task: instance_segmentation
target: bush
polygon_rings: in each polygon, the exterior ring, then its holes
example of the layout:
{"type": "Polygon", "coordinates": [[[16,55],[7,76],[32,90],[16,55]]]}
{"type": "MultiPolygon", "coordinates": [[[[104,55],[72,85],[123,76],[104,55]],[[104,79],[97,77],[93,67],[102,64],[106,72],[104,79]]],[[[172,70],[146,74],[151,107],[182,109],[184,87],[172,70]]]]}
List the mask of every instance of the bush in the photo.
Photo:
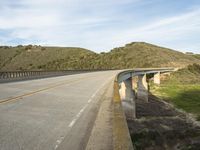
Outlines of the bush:
{"type": "Polygon", "coordinates": [[[18,45],[17,48],[22,48],[23,46],[22,45],[18,45]]]}
{"type": "Polygon", "coordinates": [[[196,64],[192,64],[194,65],[189,65],[188,68],[189,71],[193,73],[197,73],[200,74],[200,65],[196,64]]]}
{"type": "Polygon", "coordinates": [[[27,45],[25,48],[25,50],[33,49],[31,48],[34,46],[31,45],[27,45]]]}
{"type": "Polygon", "coordinates": [[[42,52],[43,51],[47,49],[45,47],[41,47],[42,52]]]}

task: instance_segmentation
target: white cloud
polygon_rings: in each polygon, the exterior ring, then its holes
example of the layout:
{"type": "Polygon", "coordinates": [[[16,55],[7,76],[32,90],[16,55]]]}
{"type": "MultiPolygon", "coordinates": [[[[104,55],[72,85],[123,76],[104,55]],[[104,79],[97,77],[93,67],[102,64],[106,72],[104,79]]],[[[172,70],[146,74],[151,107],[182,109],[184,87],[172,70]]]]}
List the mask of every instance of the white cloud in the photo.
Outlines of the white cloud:
{"type": "MultiPolygon", "coordinates": [[[[198,9],[196,10],[191,11],[193,12],[188,12],[180,15],[169,17],[158,20],[154,20],[152,21],[153,23],[142,25],[144,26],[131,28],[121,31],[112,32],[110,33],[108,32],[109,37],[104,37],[102,44],[98,43],[98,45],[102,45],[104,43],[111,43],[106,47],[114,47],[126,44],[126,43],[134,41],[144,41],[166,46],[180,50],[185,51],[190,50],[189,47],[194,50],[194,52],[200,53],[200,47],[197,46],[200,41],[198,37],[197,37],[200,33],[200,10],[198,9]],[[192,38],[196,38],[194,39],[199,41],[197,43],[191,42],[192,38]],[[181,41],[183,41],[186,43],[181,43],[181,41]]],[[[102,33],[102,38],[107,33],[102,33]]]]}
{"type": "Polygon", "coordinates": [[[143,25],[138,26],[135,21],[133,16],[138,14],[126,14],[126,12],[119,12],[118,8],[126,5],[146,3],[148,1],[140,0],[109,0],[105,1],[101,0],[36,0],[20,0],[16,1],[10,0],[0,0],[0,31],[4,31],[5,33],[0,35],[1,43],[4,44],[14,44],[10,41],[13,39],[20,39],[26,44],[31,41],[35,44],[70,46],[77,46],[99,51],[108,50],[117,46],[120,46],[133,41],[145,41],[163,45],[175,48],[182,48],[181,44],[181,40],[187,41],[183,45],[188,48],[191,41],[186,37],[195,38],[197,34],[200,34],[200,11],[197,7],[196,9],[179,15],[164,17],[166,18],[155,19],[152,17],[151,22],[147,24],[144,17],[143,25]],[[175,41],[179,42],[179,44],[174,45],[175,41]]]}

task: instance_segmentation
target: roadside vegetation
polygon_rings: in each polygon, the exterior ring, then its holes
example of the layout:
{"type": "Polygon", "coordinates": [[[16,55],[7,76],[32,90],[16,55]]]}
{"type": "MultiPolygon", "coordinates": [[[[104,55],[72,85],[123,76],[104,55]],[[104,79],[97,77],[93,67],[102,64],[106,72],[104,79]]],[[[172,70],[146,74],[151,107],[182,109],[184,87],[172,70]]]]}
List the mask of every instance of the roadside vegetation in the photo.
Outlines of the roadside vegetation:
{"type": "Polygon", "coordinates": [[[67,47],[45,47],[33,45],[29,45],[25,46],[20,45],[15,47],[3,46],[0,47],[0,70],[56,70],[79,69],[124,69],[128,68],[151,67],[183,67],[195,63],[200,64],[200,59],[197,58],[197,56],[189,55],[173,50],[142,42],[134,42],[121,47],[115,48],[109,52],[103,52],[99,54],[86,49],[81,48],[67,47]]]}
{"type": "Polygon", "coordinates": [[[181,69],[176,72],[172,73],[171,76],[170,76],[163,81],[160,86],[155,86],[155,84],[151,90],[152,93],[161,98],[169,102],[174,104],[176,107],[194,115],[199,122],[200,120],[200,65],[196,64],[192,64],[194,65],[189,65],[188,67],[181,69]]]}

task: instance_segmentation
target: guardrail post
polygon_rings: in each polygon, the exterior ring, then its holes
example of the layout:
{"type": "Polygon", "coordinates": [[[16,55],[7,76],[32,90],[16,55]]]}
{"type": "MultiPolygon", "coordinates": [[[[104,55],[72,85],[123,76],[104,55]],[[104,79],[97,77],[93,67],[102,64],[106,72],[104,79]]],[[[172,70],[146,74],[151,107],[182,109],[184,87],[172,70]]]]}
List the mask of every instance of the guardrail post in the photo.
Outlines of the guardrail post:
{"type": "Polygon", "coordinates": [[[1,76],[2,79],[6,79],[8,74],[8,72],[3,72],[1,76]]]}
{"type": "Polygon", "coordinates": [[[138,86],[137,93],[137,97],[138,99],[143,100],[147,102],[148,102],[148,85],[146,79],[146,74],[142,74],[144,75],[138,75],[138,83],[137,88],[138,86]]]}
{"type": "Polygon", "coordinates": [[[14,72],[11,73],[11,78],[12,78],[16,77],[14,76],[14,72]]]}
{"type": "Polygon", "coordinates": [[[135,102],[135,98],[134,93],[132,87],[132,78],[128,78],[130,79],[125,80],[121,83],[120,94],[121,99],[122,101],[122,105],[127,119],[134,119],[136,116],[135,102]]]}
{"type": "Polygon", "coordinates": [[[18,77],[18,72],[15,72],[16,76],[17,79],[18,77]]]}
{"type": "Polygon", "coordinates": [[[19,72],[16,72],[16,78],[19,78],[19,72]]]}
{"type": "Polygon", "coordinates": [[[17,72],[18,76],[19,79],[20,77],[20,72],[17,72]]]}
{"type": "Polygon", "coordinates": [[[18,76],[18,72],[15,72],[15,78],[19,77],[18,76]]]}
{"type": "Polygon", "coordinates": [[[160,72],[156,73],[154,75],[154,83],[158,85],[160,85],[160,72]]]}
{"type": "Polygon", "coordinates": [[[7,72],[3,73],[3,78],[6,79],[7,77],[7,72]]]}
{"type": "Polygon", "coordinates": [[[16,78],[16,72],[13,72],[13,78],[16,78]]]}
{"type": "Polygon", "coordinates": [[[0,72],[0,79],[3,79],[3,72],[0,72]]]}
{"type": "Polygon", "coordinates": [[[8,72],[9,76],[10,79],[12,77],[12,73],[10,72],[8,72]]]}
{"type": "Polygon", "coordinates": [[[13,77],[12,74],[12,72],[6,72],[6,73],[8,76],[7,75],[8,79],[9,79],[13,77]]]}

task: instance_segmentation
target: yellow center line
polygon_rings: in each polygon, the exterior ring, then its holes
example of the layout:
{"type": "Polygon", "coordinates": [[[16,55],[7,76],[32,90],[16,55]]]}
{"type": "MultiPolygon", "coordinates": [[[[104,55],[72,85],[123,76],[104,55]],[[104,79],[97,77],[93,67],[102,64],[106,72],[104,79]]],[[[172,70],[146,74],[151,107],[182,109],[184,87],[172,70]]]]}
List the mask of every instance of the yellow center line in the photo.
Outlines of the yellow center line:
{"type": "Polygon", "coordinates": [[[33,95],[40,92],[49,90],[50,89],[64,85],[70,83],[74,83],[79,81],[83,79],[84,79],[86,78],[81,78],[79,79],[78,79],[62,83],[57,84],[44,88],[42,88],[38,90],[31,92],[27,93],[17,96],[9,98],[4,99],[0,99],[0,104],[7,103],[11,101],[17,100],[21,98],[33,95]]]}

